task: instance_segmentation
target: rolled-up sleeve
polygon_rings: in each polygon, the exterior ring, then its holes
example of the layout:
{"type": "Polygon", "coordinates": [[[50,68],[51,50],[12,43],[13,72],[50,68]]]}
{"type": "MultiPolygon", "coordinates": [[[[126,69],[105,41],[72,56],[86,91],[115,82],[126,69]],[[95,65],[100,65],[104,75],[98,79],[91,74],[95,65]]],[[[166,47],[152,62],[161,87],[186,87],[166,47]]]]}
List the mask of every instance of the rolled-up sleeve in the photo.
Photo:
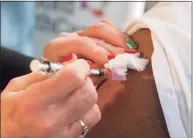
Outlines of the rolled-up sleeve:
{"type": "Polygon", "coordinates": [[[0,74],[1,72],[0,79],[0,90],[3,90],[9,81],[15,77],[20,77],[18,76],[24,75],[30,73],[30,70],[29,65],[32,59],[32,58],[21,54],[5,48],[1,47],[0,52],[0,74]]]}

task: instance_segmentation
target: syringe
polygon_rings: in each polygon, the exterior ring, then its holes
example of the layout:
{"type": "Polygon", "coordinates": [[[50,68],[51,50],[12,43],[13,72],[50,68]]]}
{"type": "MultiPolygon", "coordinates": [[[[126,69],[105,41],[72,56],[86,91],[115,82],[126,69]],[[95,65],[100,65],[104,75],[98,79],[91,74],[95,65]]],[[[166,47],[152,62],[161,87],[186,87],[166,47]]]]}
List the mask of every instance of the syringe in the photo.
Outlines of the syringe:
{"type": "MultiPolygon", "coordinates": [[[[46,60],[45,60],[41,62],[38,60],[32,60],[30,64],[30,68],[32,72],[42,72],[44,74],[48,76],[52,76],[53,75],[63,67],[66,66],[62,64],[57,62],[53,62],[46,60]]],[[[98,77],[106,75],[105,74],[105,69],[91,69],[91,76],[98,76],[98,77]]]]}

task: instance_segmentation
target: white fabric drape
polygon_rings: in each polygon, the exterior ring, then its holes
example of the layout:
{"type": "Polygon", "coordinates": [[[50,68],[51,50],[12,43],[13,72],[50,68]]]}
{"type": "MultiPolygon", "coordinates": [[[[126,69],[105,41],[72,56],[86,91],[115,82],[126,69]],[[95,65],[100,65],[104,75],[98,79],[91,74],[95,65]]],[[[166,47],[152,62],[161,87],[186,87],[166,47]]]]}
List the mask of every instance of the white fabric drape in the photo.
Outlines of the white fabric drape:
{"type": "Polygon", "coordinates": [[[153,42],[154,50],[152,57],[152,66],[159,97],[165,118],[168,130],[171,138],[191,138],[191,2],[160,2],[154,7],[140,18],[129,22],[126,31],[130,35],[138,30],[142,28],[149,28],[151,32],[152,42],[153,42]]]}

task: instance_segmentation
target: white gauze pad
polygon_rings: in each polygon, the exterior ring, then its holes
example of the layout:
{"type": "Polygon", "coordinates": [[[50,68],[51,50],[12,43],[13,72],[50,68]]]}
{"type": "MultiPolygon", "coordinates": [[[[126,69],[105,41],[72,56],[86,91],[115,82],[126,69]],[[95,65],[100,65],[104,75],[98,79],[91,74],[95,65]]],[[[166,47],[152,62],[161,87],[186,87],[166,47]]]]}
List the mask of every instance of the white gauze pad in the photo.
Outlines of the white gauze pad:
{"type": "Polygon", "coordinates": [[[121,54],[115,55],[117,56],[113,59],[109,60],[109,62],[104,65],[104,67],[113,71],[117,74],[121,76],[125,76],[128,74],[126,73],[128,68],[131,69],[135,70],[139,72],[144,70],[145,69],[147,64],[148,64],[148,60],[143,58],[138,57],[140,56],[139,53],[133,54],[123,53],[125,54],[121,54]],[[116,67],[116,70],[113,70],[113,68],[115,69],[116,67]]]}

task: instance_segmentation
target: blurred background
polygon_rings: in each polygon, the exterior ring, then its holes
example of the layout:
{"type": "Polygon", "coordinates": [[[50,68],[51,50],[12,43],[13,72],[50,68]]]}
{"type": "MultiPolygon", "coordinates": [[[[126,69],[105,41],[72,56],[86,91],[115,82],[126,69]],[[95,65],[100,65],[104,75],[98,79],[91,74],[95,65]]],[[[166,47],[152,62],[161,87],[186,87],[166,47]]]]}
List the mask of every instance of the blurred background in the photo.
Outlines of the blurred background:
{"type": "Polygon", "coordinates": [[[101,19],[106,18],[122,29],[123,31],[126,25],[131,19],[140,17],[142,14],[156,4],[157,2],[146,1],[142,2],[111,2],[107,1],[99,2],[90,2],[86,1],[74,2],[59,2],[54,1],[50,2],[1,2],[1,45],[19,52],[29,56],[39,57],[42,56],[44,46],[48,42],[62,32],[72,32],[81,30],[91,25],[100,21],[101,19]]]}

